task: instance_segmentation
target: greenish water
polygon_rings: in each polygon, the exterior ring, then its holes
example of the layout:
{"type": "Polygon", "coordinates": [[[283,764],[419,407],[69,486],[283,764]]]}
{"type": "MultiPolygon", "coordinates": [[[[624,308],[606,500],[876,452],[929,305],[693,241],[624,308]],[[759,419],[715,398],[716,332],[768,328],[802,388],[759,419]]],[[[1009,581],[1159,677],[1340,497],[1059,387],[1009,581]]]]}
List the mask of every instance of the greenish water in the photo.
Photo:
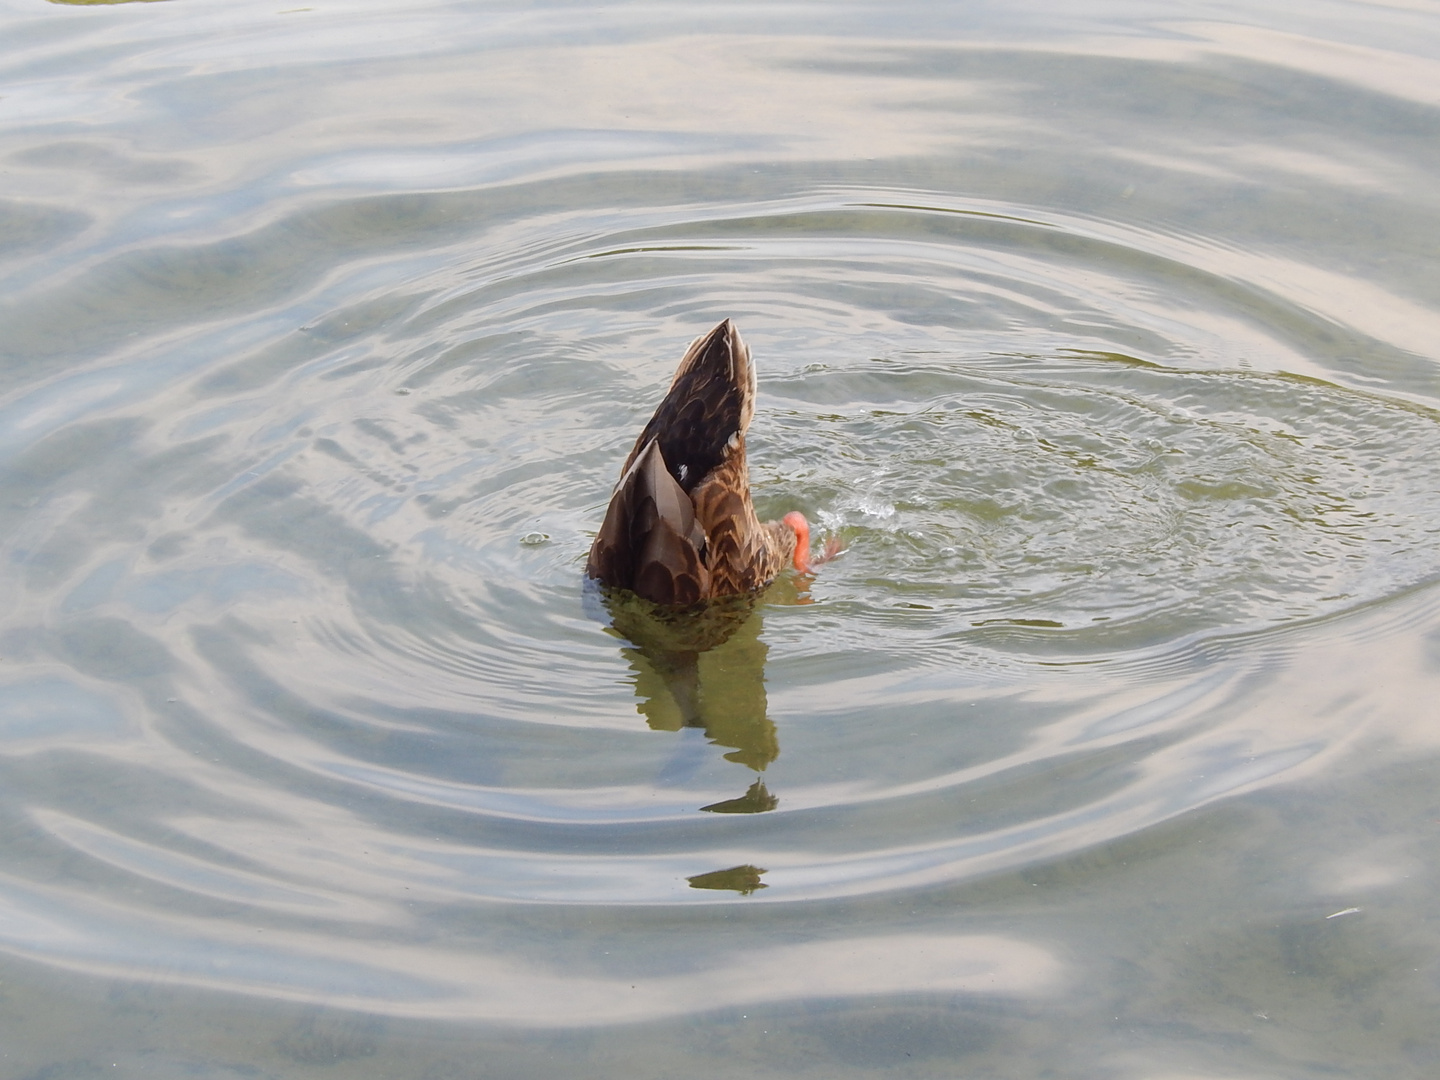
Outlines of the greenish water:
{"type": "Polygon", "coordinates": [[[0,0],[0,1077],[572,1077],[1432,1078],[1440,1067],[1440,786],[1440,259],[1440,7],[1430,3],[887,5],[324,4],[268,9],[203,2],[82,6],[0,0]],[[781,580],[741,622],[656,627],[584,586],[581,568],[621,462],[690,338],[734,317],[761,373],[749,455],[761,514],[800,508],[847,549],[811,581],[781,580]]]}

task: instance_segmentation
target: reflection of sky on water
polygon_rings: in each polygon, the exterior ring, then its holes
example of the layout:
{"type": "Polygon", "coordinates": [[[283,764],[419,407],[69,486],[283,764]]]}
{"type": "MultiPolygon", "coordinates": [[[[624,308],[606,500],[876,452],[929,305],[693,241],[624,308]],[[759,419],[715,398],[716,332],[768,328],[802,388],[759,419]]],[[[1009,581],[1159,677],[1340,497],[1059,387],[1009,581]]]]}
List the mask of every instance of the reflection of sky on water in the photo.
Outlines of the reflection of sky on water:
{"type": "Polygon", "coordinates": [[[132,726],[116,703],[108,697],[83,688],[64,678],[57,676],[0,684],[0,746],[28,749],[38,744],[63,744],[92,739],[132,735],[132,726]]]}

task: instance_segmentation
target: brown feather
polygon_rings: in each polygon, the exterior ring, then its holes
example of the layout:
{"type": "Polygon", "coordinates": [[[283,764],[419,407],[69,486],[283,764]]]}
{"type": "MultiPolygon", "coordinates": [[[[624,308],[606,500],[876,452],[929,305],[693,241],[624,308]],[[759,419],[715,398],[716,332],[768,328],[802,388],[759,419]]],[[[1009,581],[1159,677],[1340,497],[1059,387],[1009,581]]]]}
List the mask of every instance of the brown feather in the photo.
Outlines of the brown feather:
{"type": "Polygon", "coordinates": [[[759,523],[750,499],[744,435],[754,411],[755,375],[748,348],[729,319],[693,342],[682,359],[667,394],[640,435],[628,458],[587,562],[587,573],[606,585],[628,589],[660,605],[690,605],[716,598],[754,592],[770,584],[794,554],[796,533],[781,522],[759,523]]]}
{"type": "Polygon", "coordinates": [[[656,438],[672,476],[689,492],[722,461],[727,443],[736,433],[742,438],[753,414],[755,379],[749,350],[728,318],[692,343],[684,354],[665,398],[638,437],[622,474],[651,440],[656,438]]]}
{"type": "Polygon", "coordinates": [[[743,438],[728,451],[721,465],[711,472],[691,493],[697,518],[709,541],[709,566],[712,578],[711,594],[715,596],[732,595],[755,591],[768,585],[784,568],[794,550],[795,533],[781,524],[777,533],[762,526],[755,513],[748,490],[748,469],[743,438]]]}
{"type": "Polygon", "coordinates": [[[696,519],[690,499],[669,473],[656,441],[652,441],[622,478],[591,550],[587,573],[603,582],[629,588],[657,604],[694,604],[708,597],[711,576],[703,561],[706,534],[696,519]]]}

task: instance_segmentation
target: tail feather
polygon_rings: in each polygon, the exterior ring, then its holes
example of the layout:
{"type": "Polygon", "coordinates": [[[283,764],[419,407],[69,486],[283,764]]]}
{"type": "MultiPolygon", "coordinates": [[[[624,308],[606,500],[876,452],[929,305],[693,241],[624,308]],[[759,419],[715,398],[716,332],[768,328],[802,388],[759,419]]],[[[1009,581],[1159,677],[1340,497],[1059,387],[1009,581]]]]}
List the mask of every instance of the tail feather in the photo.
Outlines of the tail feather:
{"type": "Polygon", "coordinates": [[[754,409],[755,375],[749,351],[731,320],[725,319],[710,332],[694,339],[681,361],[667,393],[638,438],[626,464],[628,468],[650,442],[657,440],[671,475],[687,493],[723,461],[727,452],[746,431],[754,409]]]}

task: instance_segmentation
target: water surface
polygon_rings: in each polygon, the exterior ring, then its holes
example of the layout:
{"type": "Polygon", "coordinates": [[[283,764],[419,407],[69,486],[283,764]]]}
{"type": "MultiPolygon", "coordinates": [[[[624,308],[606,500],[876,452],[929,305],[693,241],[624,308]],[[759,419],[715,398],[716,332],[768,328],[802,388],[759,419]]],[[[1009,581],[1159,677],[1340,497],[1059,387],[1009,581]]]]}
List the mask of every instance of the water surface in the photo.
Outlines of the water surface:
{"type": "Polygon", "coordinates": [[[195,1],[79,8],[8,0],[0,8],[0,547],[0,942],[6,1076],[47,1076],[562,1076],[1431,1077],[1440,1063],[1437,881],[1440,648],[1440,272],[1440,9],[1433,4],[709,5],[328,4],[266,11],[195,1]],[[730,316],[753,346],[762,388],[749,453],[761,513],[801,509],[847,549],[812,580],[782,579],[711,649],[657,639],[582,583],[583,560],[623,458],[691,338],[730,316]]]}

